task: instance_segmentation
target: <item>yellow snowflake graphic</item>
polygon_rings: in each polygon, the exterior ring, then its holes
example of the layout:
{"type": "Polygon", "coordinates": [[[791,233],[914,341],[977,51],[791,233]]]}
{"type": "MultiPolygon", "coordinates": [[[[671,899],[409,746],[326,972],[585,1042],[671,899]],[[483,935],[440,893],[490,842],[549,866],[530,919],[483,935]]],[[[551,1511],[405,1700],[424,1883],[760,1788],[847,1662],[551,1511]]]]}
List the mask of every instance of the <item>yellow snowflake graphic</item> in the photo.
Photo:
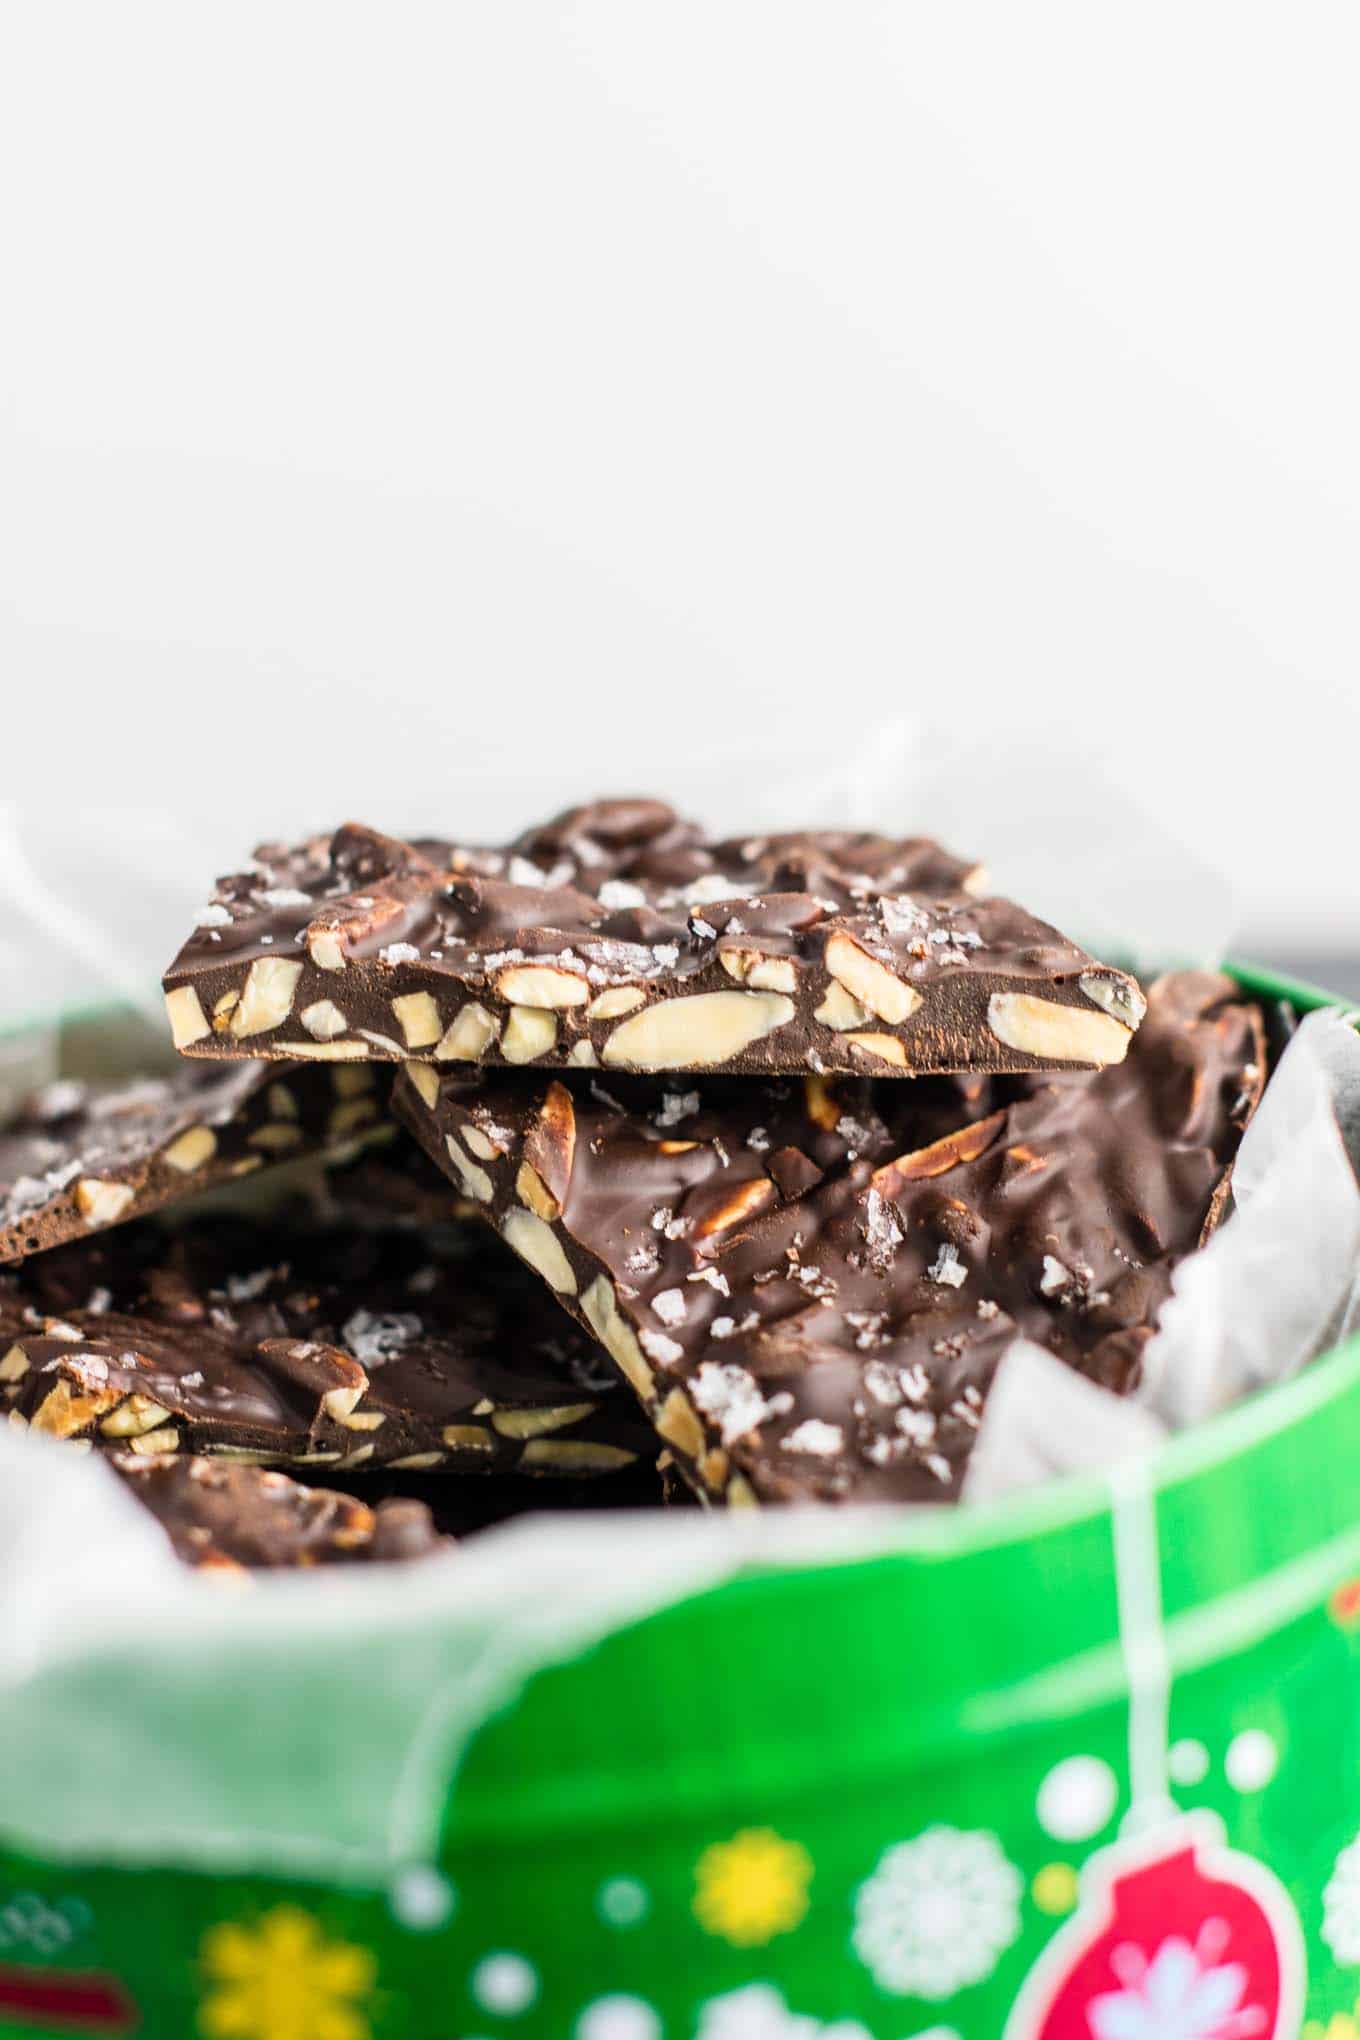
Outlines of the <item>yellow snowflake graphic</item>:
{"type": "Polygon", "coordinates": [[[376,1962],[368,1949],[326,1938],[317,1920],[300,1909],[287,1905],[275,1908],[250,1926],[226,1921],[207,1931],[200,1950],[206,1986],[199,2012],[199,2027],[206,2040],[370,2040],[371,2029],[360,2003],[372,1990],[376,1962]]]}
{"type": "Polygon", "coordinates": [[[770,1829],[746,1829],[727,1842],[710,1846],[701,1856],[696,1868],[695,1914],[706,1931],[741,1947],[758,1946],[798,1925],[808,1909],[808,1886],[813,1873],[812,1859],[801,1845],[784,1839],[770,1829]]]}
{"type": "Polygon", "coordinates": [[[1339,2012],[1333,2016],[1325,2026],[1320,2021],[1310,2020],[1304,2025],[1302,2040],[1360,2040],[1360,2026],[1350,2014],[1339,2012]]]}

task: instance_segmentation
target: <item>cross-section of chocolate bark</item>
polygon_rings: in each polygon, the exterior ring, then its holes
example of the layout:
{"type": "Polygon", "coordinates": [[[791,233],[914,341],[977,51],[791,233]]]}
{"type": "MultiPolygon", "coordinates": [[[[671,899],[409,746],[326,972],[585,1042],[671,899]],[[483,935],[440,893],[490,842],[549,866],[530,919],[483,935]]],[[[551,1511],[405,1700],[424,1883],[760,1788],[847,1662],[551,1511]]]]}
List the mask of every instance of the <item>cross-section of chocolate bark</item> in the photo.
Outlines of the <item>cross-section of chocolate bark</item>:
{"type": "Polygon", "coordinates": [[[152,1221],[46,1253],[0,1281],[0,1399],[13,1420],[55,1437],[84,1439],[146,1457],[177,1452],[297,1466],[390,1466],[575,1475],[611,1471],[655,1447],[592,1344],[567,1323],[508,1254],[475,1227],[432,1233],[353,1227],[310,1228],[217,1215],[171,1232],[152,1221]]]}
{"type": "Polygon", "coordinates": [[[388,1499],[372,1506],[350,1494],[309,1487],[273,1469],[200,1457],[159,1456],[150,1458],[119,1452],[108,1459],[139,1502],[159,1520],[180,1560],[197,1569],[236,1574],[255,1569],[290,1569],[423,1559],[454,1548],[452,1541],[438,1535],[430,1510],[420,1501],[388,1499]]]}
{"type": "Polygon", "coordinates": [[[976,896],[980,873],[927,841],[822,832],[709,842],[659,802],[601,802],[563,816],[499,853],[442,841],[405,842],[354,824],[291,848],[265,845],[248,870],[222,880],[164,980],[175,1045],[192,1056],[259,1055],[349,1062],[375,1058],[657,1071],[916,1073],[1104,1066],[1121,1060],[1144,1007],[1137,985],[1010,901],[976,896]]]}
{"type": "Polygon", "coordinates": [[[446,1075],[409,1063],[394,1092],[395,1107],[503,1237],[602,1341],[694,1486],[737,1503],[764,1498],[940,1499],[957,1493],[993,1371],[1008,1341],[1021,1332],[1116,1392],[1131,1388],[1176,1263],[1218,1219],[1235,1146],[1265,1079],[1261,1020],[1227,978],[1188,972],[1159,980],[1125,1062],[1095,1074],[866,1085],[612,1080],[446,1075]]]}
{"type": "Polygon", "coordinates": [[[138,1216],[213,1186],[241,1179],[269,1163],[316,1153],[334,1159],[355,1155],[365,1144],[390,1138],[390,1125],[374,1071],[365,1067],[324,1071],[256,1061],[215,1067],[183,1065],[169,1075],[102,1084],[60,1080],[33,1094],[0,1130],[0,1262],[12,1261],[138,1216]]]}

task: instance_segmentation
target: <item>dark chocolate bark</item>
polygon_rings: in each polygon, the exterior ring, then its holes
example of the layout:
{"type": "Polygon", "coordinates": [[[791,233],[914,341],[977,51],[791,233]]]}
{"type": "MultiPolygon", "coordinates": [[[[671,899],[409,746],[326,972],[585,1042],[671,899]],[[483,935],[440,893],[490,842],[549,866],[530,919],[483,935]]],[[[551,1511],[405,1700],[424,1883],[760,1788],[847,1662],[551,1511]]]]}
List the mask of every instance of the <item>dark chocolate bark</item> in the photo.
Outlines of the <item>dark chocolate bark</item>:
{"type": "Polygon", "coordinates": [[[352,823],[295,847],[263,846],[249,870],[224,879],[164,980],[175,1045],[192,1056],[260,1055],[350,1062],[376,1058],[659,1071],[914,1073],[1102,1066],[1122,1059],[1143,1010],[1138,987],[1011,902],[975,896],[980,873],[929,842],[822,831],[710,843],[659,802],[601,802],[572,812],[498,853],[441,841],[404,842],[352,823]]]}
{"type": "Polygon", "coordinates": [[[1126,1061],[1096,1074],[883,1085],[682,1083],[449,1075],[436,1087],[412,1064],[396,1085],[395,1108],[565,1306],[590,1325],[649,1410],[655,1427],[694,1486],[727,1499],[938,1499],[956,1495],[994,1369],[1008,1341],[1021,1332],[1117,1393],[1131,1388],[1178,1258],[1193,1249],[1220,1214],[1233,1152],[1265,1079],[1261,1019],[1226,978],[1187,972],[1159,980],[1126,1061]]]}
{"type": "Polygon", "coordinates": [[[451,1540],[440,1537],[426,1504],[412,1500],[383,1500],[375,1506],[346,1493],[309,1487],[275,1470],[195,1456],[140,1457],[119,1452],[108,1459],[140,1503],[158,1518],[180,1560],[197,1569],[238,1574],[247,1569],[279,1569],[424,1559],[454,1548],[451,1540]]]}
{"type": "Polygon", "coordinates": [[[146,1457],[178,1452],[288,1465],[444,1467],[458,1471],[590,1474],[612,1470],[656,1448],[593,1345],[553,1310],[535,1283],[478,1227],[429,1234],[354,1226],[316,1228],[217,1216],[171,1232],[149,1222],[44,1254],[0,1283],[0,1393],[14,1420],[56,1437],[87,1438],[146,1457]]]}
{"type": "Polygon", "coordinates": [[[267,1164],[313,1153],[339,1160],[391,1135],[377,1073],[366,1066],[325,1071],[254,1061],[215,1068],[184,1065],[168,1075],[100,1085],[62,1079],[33,1094],[0,1131],[0,1262],[16,1260],[257,1171],[267,1164]]]}

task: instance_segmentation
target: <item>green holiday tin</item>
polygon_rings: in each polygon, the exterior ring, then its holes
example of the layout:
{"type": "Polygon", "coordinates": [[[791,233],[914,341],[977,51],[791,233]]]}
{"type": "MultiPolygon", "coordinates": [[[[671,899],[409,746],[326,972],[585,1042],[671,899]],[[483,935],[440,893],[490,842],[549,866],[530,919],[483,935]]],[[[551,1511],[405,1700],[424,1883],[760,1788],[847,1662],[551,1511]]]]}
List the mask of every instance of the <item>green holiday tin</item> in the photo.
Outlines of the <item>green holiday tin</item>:
{"type": "MultiPolygon", "coordinates": [[[[10,1634],[0,1639],[0,2031],[24,2036],[139,2032],[164,2040],[1130,2040],[1357,2040],[1360,2011],[1360,1350],[1354,1341],[1285,1384],[1116,1471],[982,1508],[715,1517],[541,1517],[486,1534],[451,1561],[401,1575],[270,1581],[228,1596],[178,1572],[69,1451],[0,1439],[10,1634]]],[[[1240,967],[1244,987],[1315,1007],[1325,996],[1240,967]]]]}

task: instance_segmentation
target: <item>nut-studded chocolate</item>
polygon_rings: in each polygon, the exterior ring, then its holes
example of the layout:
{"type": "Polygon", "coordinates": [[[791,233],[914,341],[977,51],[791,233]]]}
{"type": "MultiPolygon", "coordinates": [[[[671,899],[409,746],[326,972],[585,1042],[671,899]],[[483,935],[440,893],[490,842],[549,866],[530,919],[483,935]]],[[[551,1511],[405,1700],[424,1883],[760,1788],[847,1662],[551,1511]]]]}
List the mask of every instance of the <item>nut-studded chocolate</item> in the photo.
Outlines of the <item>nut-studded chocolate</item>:
{"type": "Polygon", "coordinates": [[[982,874],[928,841],[822,831],[712,842],[658,801],[605,801],[572,811],[498,852],[441,841],[404,842],[353,823],[294,847],[263,846],[248,870],[223,879],[164,980],[175,1045],[191,1056],[260,1055],[350,1062],[375,1058],[653,1071],[918,1073],[1096,1067],[1120,1061],[1144,1009],[1138,986],[1011,902],[981,896],[982,874]]]}
{"type": "Polygon", "coordinates": [[[318,1228],[216,1216],[168,1233],[151,1222],[46,1253],[0,1283],[0,1408],[38,1432],[150,1457],[177,1452],[293,1466],[444,1468],[466,1471],[593,1475],[628,1464],[652,1442],[590,1343],[554,1311],[511,1257],[471,1226],[434,1233],[329,1224],[318,1228]]]}
{"type": "Polygon", "coordinates": [[[534,1087],[493,1073],[444,1077],[433,1102],[404,1074],[393,1101],[434,1158],[475,1153],[489,1189],[478,1208],[607,1348],[695,1489],[742,1503],[764,1498],[940,1499],[956,1494],[995,1366],[1009,1339],[1022,1332],[1116,1392],[1130,1389],[1178,1258],[1193,1249],[1221,1212],[1230,1163],[1265,1076],[1261,1020],[1226,978],[1189,972],[1159,980],[1125,1063],[1098,1073],[890,1085],[673,1083],[607,1078],[534,1087]]]}
{"type": "Polygon", "coordinates": [[[139,1502],[159,1520],[178,1557],[191,1567],[218,1574],[241,1575],[247,1571],[425,1559],[454,1548],[452,1540],[439,1536],[429,1508],[418,1500],[386,1499],[373,1506],[349,1494],[309,1487],[273,1469],[198,1456],[141,1457],[119,1452],[108,1459],[139,1502]]]}
{"type": "Polygon", "coordinates": [[[124,1221],[279,1162],[314,1154],[338,1161],[393,1137],[376,1072],[366,1067],[330,1072],[254,1061],[215,1068],[183,1064],[169,1075],[119,1083],[55,1082],[33,1094],[0,1130],[0,1262],[11,1261],[124,1221]]]}

